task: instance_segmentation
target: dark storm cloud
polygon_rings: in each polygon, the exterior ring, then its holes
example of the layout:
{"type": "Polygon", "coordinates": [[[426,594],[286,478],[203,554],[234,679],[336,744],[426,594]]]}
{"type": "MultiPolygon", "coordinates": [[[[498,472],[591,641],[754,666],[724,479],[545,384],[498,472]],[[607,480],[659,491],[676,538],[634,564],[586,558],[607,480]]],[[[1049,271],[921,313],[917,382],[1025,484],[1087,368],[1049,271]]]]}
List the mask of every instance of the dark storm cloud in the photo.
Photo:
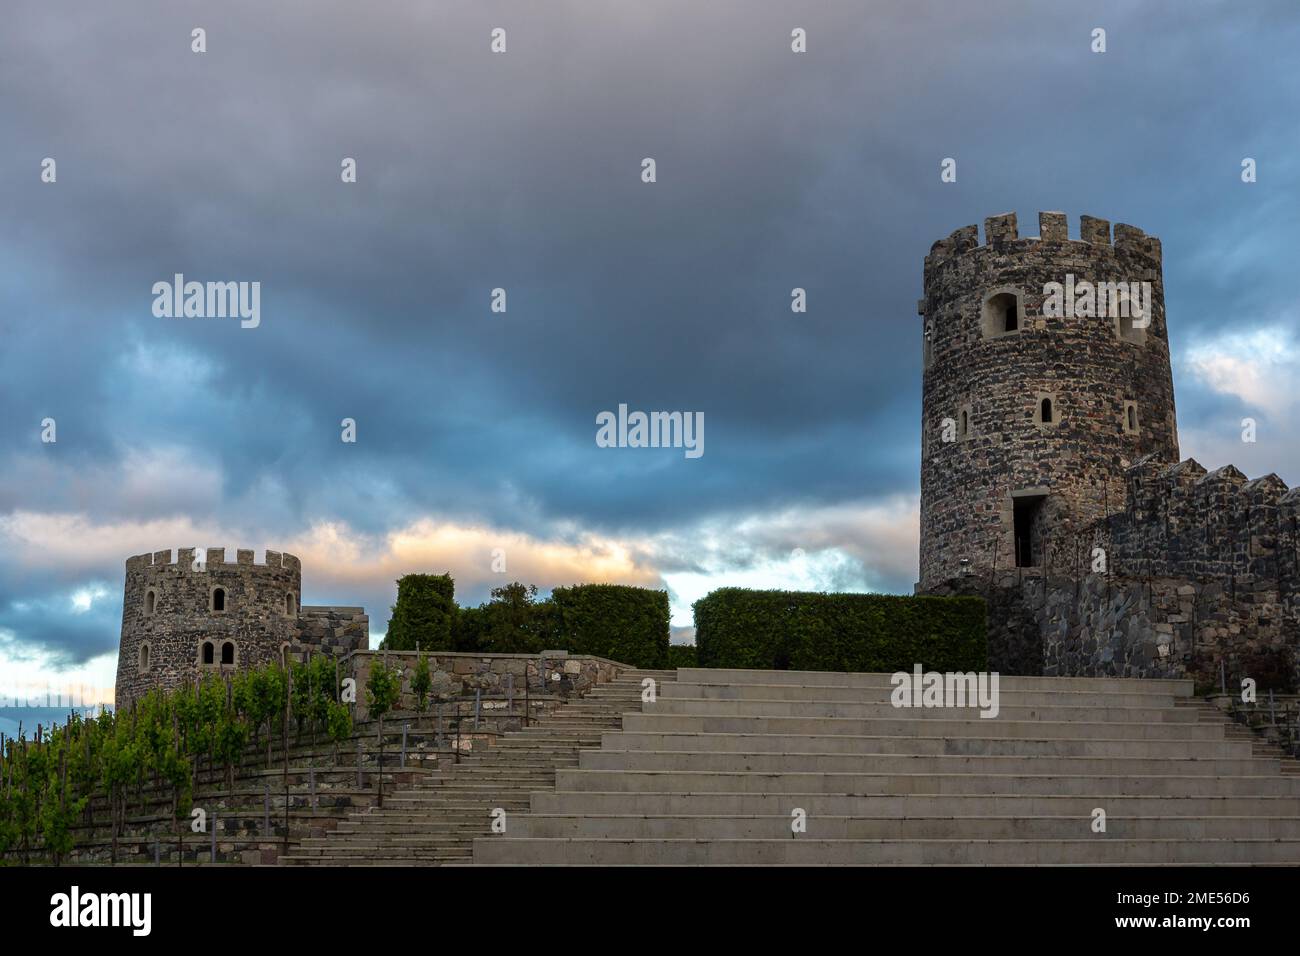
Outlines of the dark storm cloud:
{"type": "MultiPolygon", "coordinates": [[[[1023,234],[1036,234],[1039,209],[1091,214],[1133,223],[1163,238],[1173,347],[1277,314],[1293,299],[1289,264],[1294,215],[1297,18],[1290,3],[985,3],[731,2],[325,3],[9,2],[0,36],[0,199],[6,222],[0,362],[0,513],[82,511],[103,522],[188,514],[289,534],[313,519],[336,519],[377,534],[427,512],[539,532],[560,521],[613,532],[650,533],[719,514],[912,493],[916,486],[921,260],[934,240],[987,215],[1017,210],[1023,234]],[[620,404],[706,413],[706,455],[691,462],[672,452],[614,453],[594,447],[595,414],[620,404]],[[150,286],[179,272],[194,280],[261,280],[263,324],[153,318],[150,286]],[[59,445],[41,446],[36,425],[47,414],[59,419],[59,445]],[[507,315],[488,313],[489,290],[501,285],[510,295],[507,315]],[[1261,183],[1239,183],[1242,156],[1260,160],[1261,183]],[[489,55],[488,31],[509,30],[509,53],[489,55]],[[37,181],[42,157],[59,160],[58,185],[37,181]],[[791,27],[808,29],[810,53],[789,53],[791,27]],[[342,157],[358,159],[360,183],[339,183],[342,157]],[[808,289],[809,314],[789,312],[793,286],[808,289]],[[358,420],[356,446],[337,440],[342,417],[358,420]],[[958,183],[939,183],[939,161],[958,159],[958,183]],[[207,29],[209,53],[189,52],[192,27],[207,29]],[[638,180],[644,156],[658,160],[658,184],[638,180]],[[1089,32],[1108,30],[1108,53],[1089,52],[1089,32]]],[[[1214,403],[1180,379],[1180,419],[1214,403]]],[[[47,641],[79,656],[84,640],[57,626],[47,641]]]]}
{"type": "Polygon", "coordinates": [[[80,611],[74,607],[70,594],[38,592],[17,600],[0,600],[0,649],[16,659],[22,659],[33,645],[48,650],[47,665],[59,668],[79,665],[115,649],[121,621],[121,599],[109,592],[80,611]]]}

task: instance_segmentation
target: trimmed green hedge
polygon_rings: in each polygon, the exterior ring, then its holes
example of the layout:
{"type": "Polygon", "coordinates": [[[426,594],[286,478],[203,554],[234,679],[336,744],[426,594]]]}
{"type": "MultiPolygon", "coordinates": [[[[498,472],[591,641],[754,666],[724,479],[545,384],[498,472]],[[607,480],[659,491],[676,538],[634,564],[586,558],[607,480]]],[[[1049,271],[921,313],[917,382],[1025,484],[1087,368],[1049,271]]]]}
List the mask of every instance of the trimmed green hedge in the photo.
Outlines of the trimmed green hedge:
{"type": "Polygon", "coordinates": [[[910,671],[919,662],[926,671],[983,671],[987,669],[986,608],[982,598],[819,593],[722,588],[694,603],[697,658],[699,667],[876,672],[910,671]]]}
{"type": "Polygon", "coordinates": [[[668,667],[672,669],[698,667],[696,647],[692,645],[670,644],[668,651],[668,667]]]}
{"type": "Polygon", "coordinates": [[[663,668],[668,666],[669,630],[669,604],[667,592],[613,584],[586,584],[555,588],[550,599],[554,607],[560,648],[575,654],[589,654],[638,667],[663,668]]]}
{"type": "Polygon", "coordinates": [[[454,601],[454,582],[450,575],[408,574],[397,580],[398,594],[381,647],[391,650],[413,650],[417,648],[430,651],[454,649],[451,627],[458,611],[454,601]]]}
{"type": "Polygon", "coordinates": [[[587,584],[556,588],[548,600],[536,601],[537,588],[516,582],[492,590],[492,600],[476,608],[458,608],[454,601],[454,583],[449,575],[409,574],[398,580],[398,596],[382,647],[393,650],[419,649],[430,651],[450,650],[480,653],[535,653],[548,648],[598,656],[634,666],[660,668],[669,667],[669,605],[667,592],[621,585],[587,584]]]}

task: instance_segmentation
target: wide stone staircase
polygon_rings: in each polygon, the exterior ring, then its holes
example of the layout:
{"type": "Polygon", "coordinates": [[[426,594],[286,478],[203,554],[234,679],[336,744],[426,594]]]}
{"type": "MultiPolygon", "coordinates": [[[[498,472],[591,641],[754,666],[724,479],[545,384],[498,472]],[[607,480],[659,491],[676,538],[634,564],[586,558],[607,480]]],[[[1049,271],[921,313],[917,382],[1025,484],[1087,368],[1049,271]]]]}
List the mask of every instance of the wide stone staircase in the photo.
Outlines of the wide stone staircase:
{"type": "MultiPolygon", "coordinates": [[[[625,694],[633,712],[599,736],[599,749],[563,750],[595,744],[596,718],[560,737],[548,726],[531,732],[547,769],[530,778],[506,765],[527,750],[528,734],[494,757],[501,790],[484,781],[472,800],[421,788],[404,809],[407,824],[439,806],[482,824],[485,801],[509,799],[506,833],[494,835],[484,825],[472,843],[474,862],[488,864],[875,864],[1034,865],[1300,864],[1300,778],[1296,761],[1268,748],[1192,695],[1192,681],[1001,677],[998,716],[983,719],[975,709],[893,707],[889,674],[681,669],[642,710],[638,694],[625,694]],[[531,780],[546,781],[527,799],[522,790],[531,780]],[[1105,812],[1105,832],[1096,832],[1097,810],[1105,812]]],[[[460,842],[438,850],[443,859],[463,859],[468,843],[460,842]]]]}
{"type": "Polygon", "coordinates": [[[284,865],[441,865],[471,862],[474,837],[490,833],[495,811],[504,811],[507,831],[516,815],[528,810],[531,793],[554,788],[557,772],[578,766],[580,749],[599,747],[603,732],[620,729],[624,713],[641,710],[642,679],[670,680],[674,672],[628,668],[613,681],[599,685],[582,698],[570,700],[550,714],[534,720],[530,727],[505,734],[489,749],[467,753],[454,766],[427,774],[418,785],[387,794],[382,808],[373,807],[344,819],[328,835],[305,839],[278,861],[284,865]]]}

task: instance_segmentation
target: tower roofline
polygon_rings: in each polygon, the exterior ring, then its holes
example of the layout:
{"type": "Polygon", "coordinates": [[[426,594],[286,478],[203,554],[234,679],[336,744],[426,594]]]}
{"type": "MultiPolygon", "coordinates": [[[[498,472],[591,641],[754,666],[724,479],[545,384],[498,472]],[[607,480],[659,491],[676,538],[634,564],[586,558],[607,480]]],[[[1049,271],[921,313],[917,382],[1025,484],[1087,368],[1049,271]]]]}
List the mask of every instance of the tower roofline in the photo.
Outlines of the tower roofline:
{"type": "Polygon", "coordinates": [[[974,250],[991,248],[1001,251],[1029,251],[1033,246],[1022,249],[1010,248],[1012,243],[1080,243],[1095,248],[1100,247],[1112,249],[1119,254],[1140,255],[1160,261],[1162,257],[1161,240],[1130,224],[1116,223],[1112,229],[1110,221],[1087,215],[1080,216],[1080,240],[1071,240],[1068,235],[1068,217],[1062,211],[1039,212],[1039,236],[1019,236],[1016,212],[1011,212],[988,217],[984,220],[982,244],[978,226],[974,224],[961,227],[933,244],[925,260],[926,271],[974,250]]]}

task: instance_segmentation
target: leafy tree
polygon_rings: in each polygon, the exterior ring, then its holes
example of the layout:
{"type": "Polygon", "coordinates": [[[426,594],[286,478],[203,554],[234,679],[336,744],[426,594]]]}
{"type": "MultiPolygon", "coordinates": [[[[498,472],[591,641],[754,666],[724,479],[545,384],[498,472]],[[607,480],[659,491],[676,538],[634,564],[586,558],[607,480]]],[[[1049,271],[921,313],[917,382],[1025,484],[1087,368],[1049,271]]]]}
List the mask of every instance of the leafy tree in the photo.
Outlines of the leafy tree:
{"type": "Polygon", "coordinates": [[[378,721],[379,754],[378,783],[378,806],[383,807],[383,793],[384,743],[383,716],[392,709],[399,699],[402,682],[402,673],[400,667],[395,666],[391,668],[381,658],[371,661],[366,690],[369,718],[378,721]]]}
{"type": "Polygon", "coordinates": [[[234,783],[233,768],[243,754],[248,743],[249,735],[248,725],[240,720],[232,708],[225,711],[218,721],[214,731],[214,753],[225,768],[227,788],[233,791],[234,783]]]}
{"type": "Polygon", "coordinates": [[[309,729],[314,740],[319,731],[326,730],[329,713],[329,705],[337,700],[336,674],[334,660],[326,655],[315,655],[307,661],[293,664],[293,709],[298,726],[298,733],[300,737],[305,726],[309,729]]]}
{"type": "Polygon", "coordinates": [[[57,778],[48,781],[49,795],[42,812],[41,824],[44,845],[51,855],[53,863],[57,865],[73,850],[72,826],[83,811],[88,801],[89,797],[69,798],[66,776],[62,774],[57,778]]]}
{"type": "Polygon", "coordinates": [[[426,710],[428,696],[431,686],[431,678],[429,661],[422,651],[418,656],[411,680],[411,689],[416,698],[416,711],[422,713],[426,710]]]}
{"type": "Polygon", "coordinates": [[[284,669],[278,663],[244,673],[242,683],[237,684],[236,697],[241,712],[250,725],[253,743],[257,745],[262,727],[266,732],[266,767],[271,767],[271,751],[275,718],[283,713],[286,678],[284,669]]]}
{"type": "Polygon", "coordinates": [[[328,735],[334,744],[335,762],[337,766],[339,759],[339,748],[342,743],[351,737],[353,730],[353,724],[350,709],[347,705],[336,702],[331,702],[328,709],[327,728],[328,735]]]}
{"type": "Polygon", "coordinates": [[[487,623],[485,613],[482,607],[474,608],[458,608],[453,622],[452,635],[452,650],[459,652],[481,652],[484,647],[484,635],[487,623]]]}
{"type": "Polygon", "coordinates": [[[399,698],[401,686],[401,668],[395,665],[391,667],[382,659],[375,659],[371,663],[365,692],[369,719],[382,721],[384,715],[394,708],[399,698]]]}
{"type": "Polygon", "coordinates": [[[546,631],[546,605],[537,601],[537,587],[516,582],[491,589],[491,600],[480,608],[484,617],[484,628],[480,639],[483,650],[489,653],[532,653],[542,650],[546,631]]]}
{"type": "Polygon", "coordinates": [[[119,836],[125,821],[126,803],[126,789],[129,783],[136,779],[140,767],[139,752],[130,719],[123,715],[101,715],[101,727],[105,716],[111,717],[104,739],[101,783],[108,796],[111,822],[112,844],[112,861],[116,863],[119,836]]]}

